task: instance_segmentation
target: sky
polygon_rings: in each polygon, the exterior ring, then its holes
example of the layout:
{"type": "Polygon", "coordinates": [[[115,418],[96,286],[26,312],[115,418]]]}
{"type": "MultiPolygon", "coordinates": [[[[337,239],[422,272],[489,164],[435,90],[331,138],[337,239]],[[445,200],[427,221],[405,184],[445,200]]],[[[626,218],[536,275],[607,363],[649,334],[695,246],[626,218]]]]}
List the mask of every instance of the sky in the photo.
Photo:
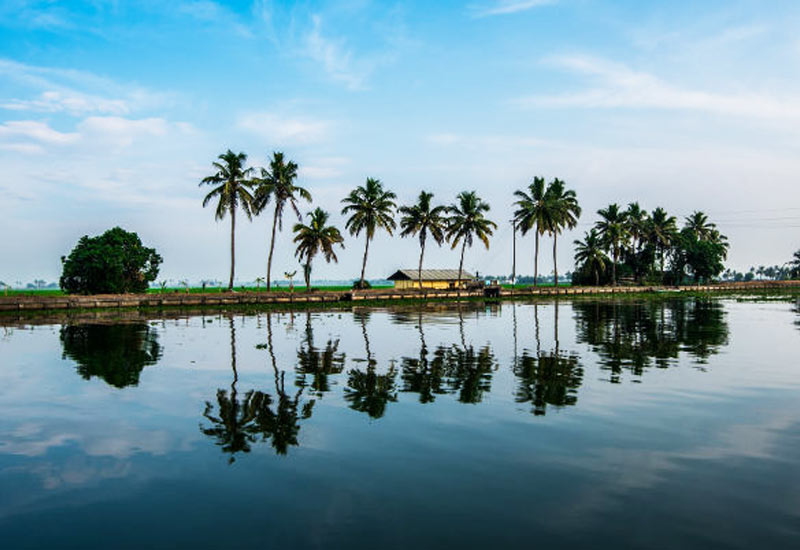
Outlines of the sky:
{"type": "MultiPolygon", "coordinates": [[[[637,201],[648,210],[660,206],[682,219],[696,209],[706,212],[730,240],[729,268],[782,264],[800,247],[800,5],[793,1],[476,0],[469,2],[376,2],[357,0],[331,2],[93,1],[89,2],[2,0],[0,12],[0,281],[58,280],[61,260],[82,235],[96,235],[116,225],[135,232],[165,258],[159,280],[227,279],[229,267],[229,222],[215,222],[213,208],[203,208],[200,180],[213,172],[211,162],[227,149],[246,152],[251,166],[265,166],[273,151],[281,151],[300,165],[299,183],[311,191],[315,205],[330,211],[332,222],[344,230],[340,199],[368,177],[379,178],[406,205],[425,189],[446,205],[462,190],[474,190],[491,205],[490,217],[499,224],[488,251],[479,244],[466,252],[465,269],[498,275],[511,272],[513,191],[525,187],[534,176],[564,179],[584,207],[578,228],[559,237],[559,273],[574,268],[572,243],[593,225],[600,207],[637,201]]],[[[250,281],[265,274],[271,217],[264,215],[237,225],[237,280],[250,281]]],[[[380,278],[418,263],[418,241],[380,234],[370,247],[367,277],[380,278]]],[[[356,279],[364,248],[363,236],[347,238],[337,265],[316,261],[315,279],[356,279]]],[[[291,241],[292,214],[288,211],[274,253],[273,280],[298,268],[291,241]]],[[[517,273],[533,272],[533,239],[531,235],[517,240],[517,273]]],[[[458,267],[458,250],[428,248],[426,267],[458,267]]],[[[551,238],[543,238],[540,272],[552,270],[551,238]]]]}

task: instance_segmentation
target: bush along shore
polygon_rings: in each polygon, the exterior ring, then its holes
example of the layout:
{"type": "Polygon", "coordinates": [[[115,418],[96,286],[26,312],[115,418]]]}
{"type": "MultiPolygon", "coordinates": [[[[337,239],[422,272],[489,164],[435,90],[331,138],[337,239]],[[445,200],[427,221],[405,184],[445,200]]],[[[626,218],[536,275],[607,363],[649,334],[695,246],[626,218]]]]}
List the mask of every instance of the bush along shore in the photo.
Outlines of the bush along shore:
{"type": "Polygon", "coordinates": [[[589,286],[504,288],[492,289],[491,293],[486,289],[468,291],[444,290],[411,290],[401,291],[386,288],[367,290],[295,292],[253,292],[206,294],[194,293],[78,295],[36,295],[0,297],[0,314],[68,310],[168,308],[185,308],[224,309],[232,306],[265,307],[278,307],[282,309],[304,308],[309,306],[341,304],[378,305],[420,301],[452,301],[468,299],[521,299],[557,296],[589,296],[700,293],[744,293],[762,291],[800,291],[800,281],[754,281],[735,283],[723,283],[674,287],[652,286],[596,287],[589,286]]]}

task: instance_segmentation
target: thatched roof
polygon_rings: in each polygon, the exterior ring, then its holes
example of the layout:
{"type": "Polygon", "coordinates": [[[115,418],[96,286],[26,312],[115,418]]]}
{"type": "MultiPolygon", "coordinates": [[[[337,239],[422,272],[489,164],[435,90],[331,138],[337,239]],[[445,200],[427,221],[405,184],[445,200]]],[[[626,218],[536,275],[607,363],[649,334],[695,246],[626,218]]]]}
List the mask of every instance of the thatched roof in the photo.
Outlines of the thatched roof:
{"type": "MultiPolygon", "coordinates": [[[[421,273],[421,277],[423,281],[458,281],[458,269],[423,269],[421,273]]],[[[386,279],[391,281],[406,280],[418,280],[418,269],[400,269],[386,279]]],[[[469,280],[475,278],[472,274],[463,270],[461,280],[469,280]]]]}

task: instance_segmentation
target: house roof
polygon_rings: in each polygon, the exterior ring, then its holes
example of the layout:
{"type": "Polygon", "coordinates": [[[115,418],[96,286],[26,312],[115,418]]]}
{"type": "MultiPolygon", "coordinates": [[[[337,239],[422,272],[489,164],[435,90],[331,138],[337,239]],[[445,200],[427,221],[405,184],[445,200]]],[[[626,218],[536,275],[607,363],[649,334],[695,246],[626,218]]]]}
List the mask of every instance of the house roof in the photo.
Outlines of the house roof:
{"type": "MultiPolygon", "coordinates": [[[[458,281],[458,269],[423,269],[421,273],[421,279],[424,281],[458,281]]],[[[391,281],[402,280],[418,280],[418,269],[400,269],[386,279],[391,281]]],[[[461,278],[463,281],[475,278],[471,273],[463,270],[461,278]]]]}

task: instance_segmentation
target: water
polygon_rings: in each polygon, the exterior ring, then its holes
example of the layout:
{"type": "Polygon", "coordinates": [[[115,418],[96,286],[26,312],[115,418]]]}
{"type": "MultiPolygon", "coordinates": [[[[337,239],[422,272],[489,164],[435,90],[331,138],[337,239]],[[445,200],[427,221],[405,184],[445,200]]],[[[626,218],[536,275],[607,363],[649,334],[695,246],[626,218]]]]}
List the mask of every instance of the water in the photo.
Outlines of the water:
{"type": "Polygon", "coordinates": [[[316,547],[389,548],[537,546],[543,548],[800,548],[800,308],[794,303],[685,300],[657,302],[559,302],[425,307],[284,314],[187,316],[179,318],[17,326],[0,329],[0,538],[3,548],[316,547]]]}

